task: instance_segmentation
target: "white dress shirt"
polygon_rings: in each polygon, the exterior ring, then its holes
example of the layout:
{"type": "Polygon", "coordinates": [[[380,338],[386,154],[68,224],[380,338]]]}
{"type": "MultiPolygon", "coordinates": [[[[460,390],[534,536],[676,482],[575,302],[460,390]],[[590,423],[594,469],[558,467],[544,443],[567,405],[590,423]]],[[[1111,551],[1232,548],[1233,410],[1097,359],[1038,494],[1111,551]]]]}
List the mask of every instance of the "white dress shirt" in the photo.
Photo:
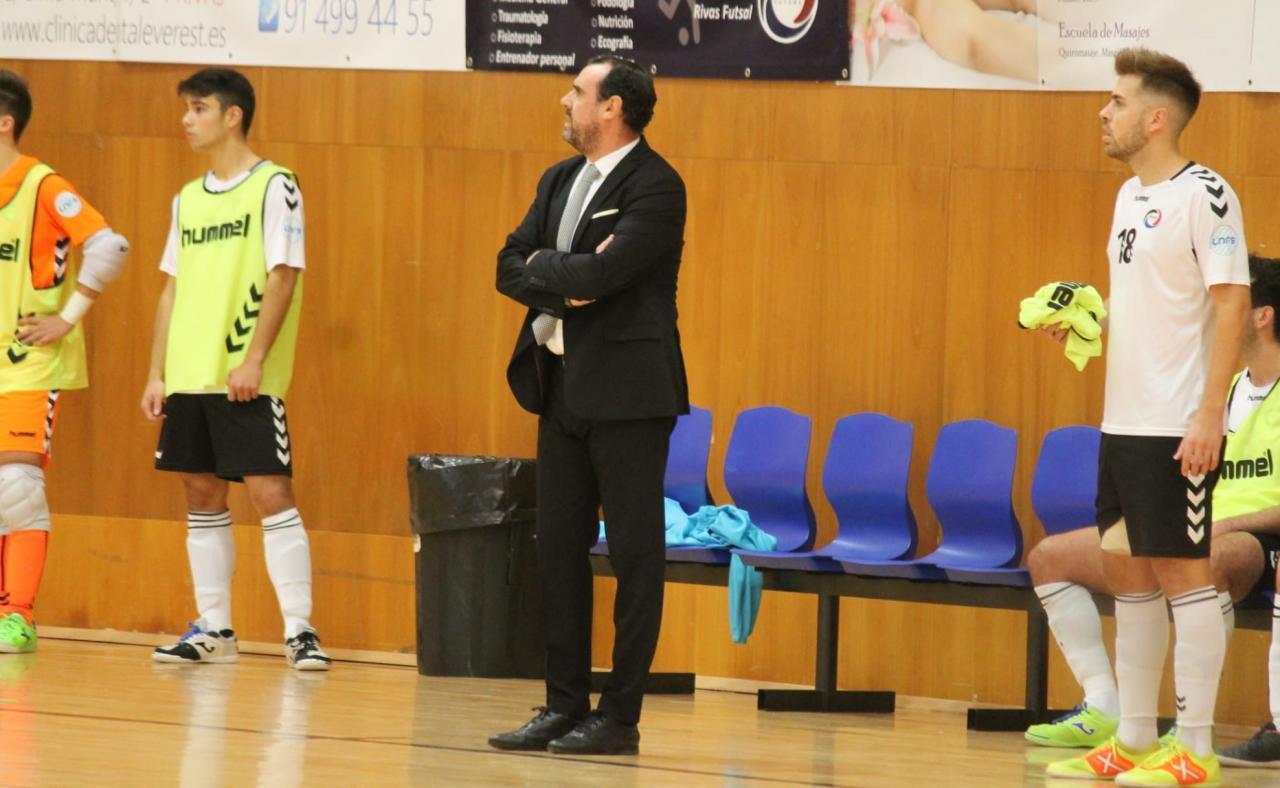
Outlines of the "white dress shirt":
{"type": "MultiPolygon", "coordinates": [[[[579,222],[598,190],[616,167],[639,143],[639,137],[631,142],[593,162],[588,161],[579,170],[570,187],[570,194],[588,164],[593,164],[601,175],[589,187],[586,197],[583,201],[581,211],[578,217],[579,222]]],[[[558,355],[564,355],[563,320],[555,319],[553,333],[547,341],[546,346],[550,351],[558,355]]]]}

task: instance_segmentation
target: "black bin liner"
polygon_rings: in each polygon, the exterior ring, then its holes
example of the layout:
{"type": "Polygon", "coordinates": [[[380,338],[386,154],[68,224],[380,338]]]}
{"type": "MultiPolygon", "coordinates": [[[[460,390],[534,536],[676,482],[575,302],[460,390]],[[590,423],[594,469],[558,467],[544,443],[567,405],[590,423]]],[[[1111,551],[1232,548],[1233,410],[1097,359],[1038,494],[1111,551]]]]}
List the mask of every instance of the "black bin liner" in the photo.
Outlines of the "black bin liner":
{"type": "Polygon", "coordinates": [[[408,464],[412,529],[420,541],[416,556],[417,625],[417,655],[421,675],[520,678],[543,677],[542,605],[534,537],[536,498],[536,468],[534,460],[478,456],[411,455],[408,464]]]}

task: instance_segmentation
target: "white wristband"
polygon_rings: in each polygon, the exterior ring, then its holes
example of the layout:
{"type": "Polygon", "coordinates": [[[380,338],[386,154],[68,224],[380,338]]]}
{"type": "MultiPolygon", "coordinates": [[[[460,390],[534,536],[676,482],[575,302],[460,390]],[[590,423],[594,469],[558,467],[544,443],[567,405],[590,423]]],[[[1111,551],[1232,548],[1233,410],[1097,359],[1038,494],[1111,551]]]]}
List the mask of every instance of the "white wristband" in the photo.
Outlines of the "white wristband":
{"type": "Polygon", "coordinates": [[[71,294],[71,296],[66,304],[59,314],[60,318],[71,325],[75,325],[79,323],[87,313],[93,304],[94,300],[77,291],[71,294]]]}

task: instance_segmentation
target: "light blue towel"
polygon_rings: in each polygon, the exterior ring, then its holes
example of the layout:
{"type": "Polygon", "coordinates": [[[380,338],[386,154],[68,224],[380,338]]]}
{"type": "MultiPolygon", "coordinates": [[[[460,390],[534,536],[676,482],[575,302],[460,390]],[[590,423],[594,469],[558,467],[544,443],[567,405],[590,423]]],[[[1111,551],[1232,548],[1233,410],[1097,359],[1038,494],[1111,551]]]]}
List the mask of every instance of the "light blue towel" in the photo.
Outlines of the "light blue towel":
{"type": "MultiPolygon", "coordinates": [[[[704,506],[692,515],[686,514],[678,502],[668,498],[665,502],[665,544],[669,547],[691,546],[706,547],[736,547],[753,550],[774,550],[778,540],[753,524],[747,511],[733,506],[704,506]]],[[[754,628],[762,596],[763,579],[757,568],[746,566],[736,554],[731,559],[728,583],[731,634],[734,643],[745,643],[754,628]]],[[[605,533],[605,524],[601,522],[601,538],[605,533]]]]}
{"type": "MultiPolygon", "coordinates": [[[[707,534],[720,545],[763,551],[774,550],[778,540],[752,523],[746,510],[726,505],[722,506],[704,506],[688,518],[690,533],[707,534]]],[[[728,583],[730,624],[732,638],[735,643],[745,643],[753,630],[759,610],[764,578],[755,567],[745,565],[737,555],[732,555],[728,583]]]]}

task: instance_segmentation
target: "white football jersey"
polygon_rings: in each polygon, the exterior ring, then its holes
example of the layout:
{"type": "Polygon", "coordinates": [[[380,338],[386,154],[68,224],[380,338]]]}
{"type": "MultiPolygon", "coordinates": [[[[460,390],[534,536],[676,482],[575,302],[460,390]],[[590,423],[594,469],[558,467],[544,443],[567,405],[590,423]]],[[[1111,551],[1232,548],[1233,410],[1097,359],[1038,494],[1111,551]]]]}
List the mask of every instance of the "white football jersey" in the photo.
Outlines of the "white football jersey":
{"type": "Polygon", "coordinates": [[[1119,191],[1107,250],[1111,280],[1105,401],[1102,430],[1110,434],[1181,437],[1202,400],[1209,365],[1214,316],[1208,288],[1219,284],[1249,285],[1248,256],[1240,204],[1230,185],[1218,174],[1192,161],[1172,179],[1144,187],[1136,176],[1125,182],[1119,191]]]}

